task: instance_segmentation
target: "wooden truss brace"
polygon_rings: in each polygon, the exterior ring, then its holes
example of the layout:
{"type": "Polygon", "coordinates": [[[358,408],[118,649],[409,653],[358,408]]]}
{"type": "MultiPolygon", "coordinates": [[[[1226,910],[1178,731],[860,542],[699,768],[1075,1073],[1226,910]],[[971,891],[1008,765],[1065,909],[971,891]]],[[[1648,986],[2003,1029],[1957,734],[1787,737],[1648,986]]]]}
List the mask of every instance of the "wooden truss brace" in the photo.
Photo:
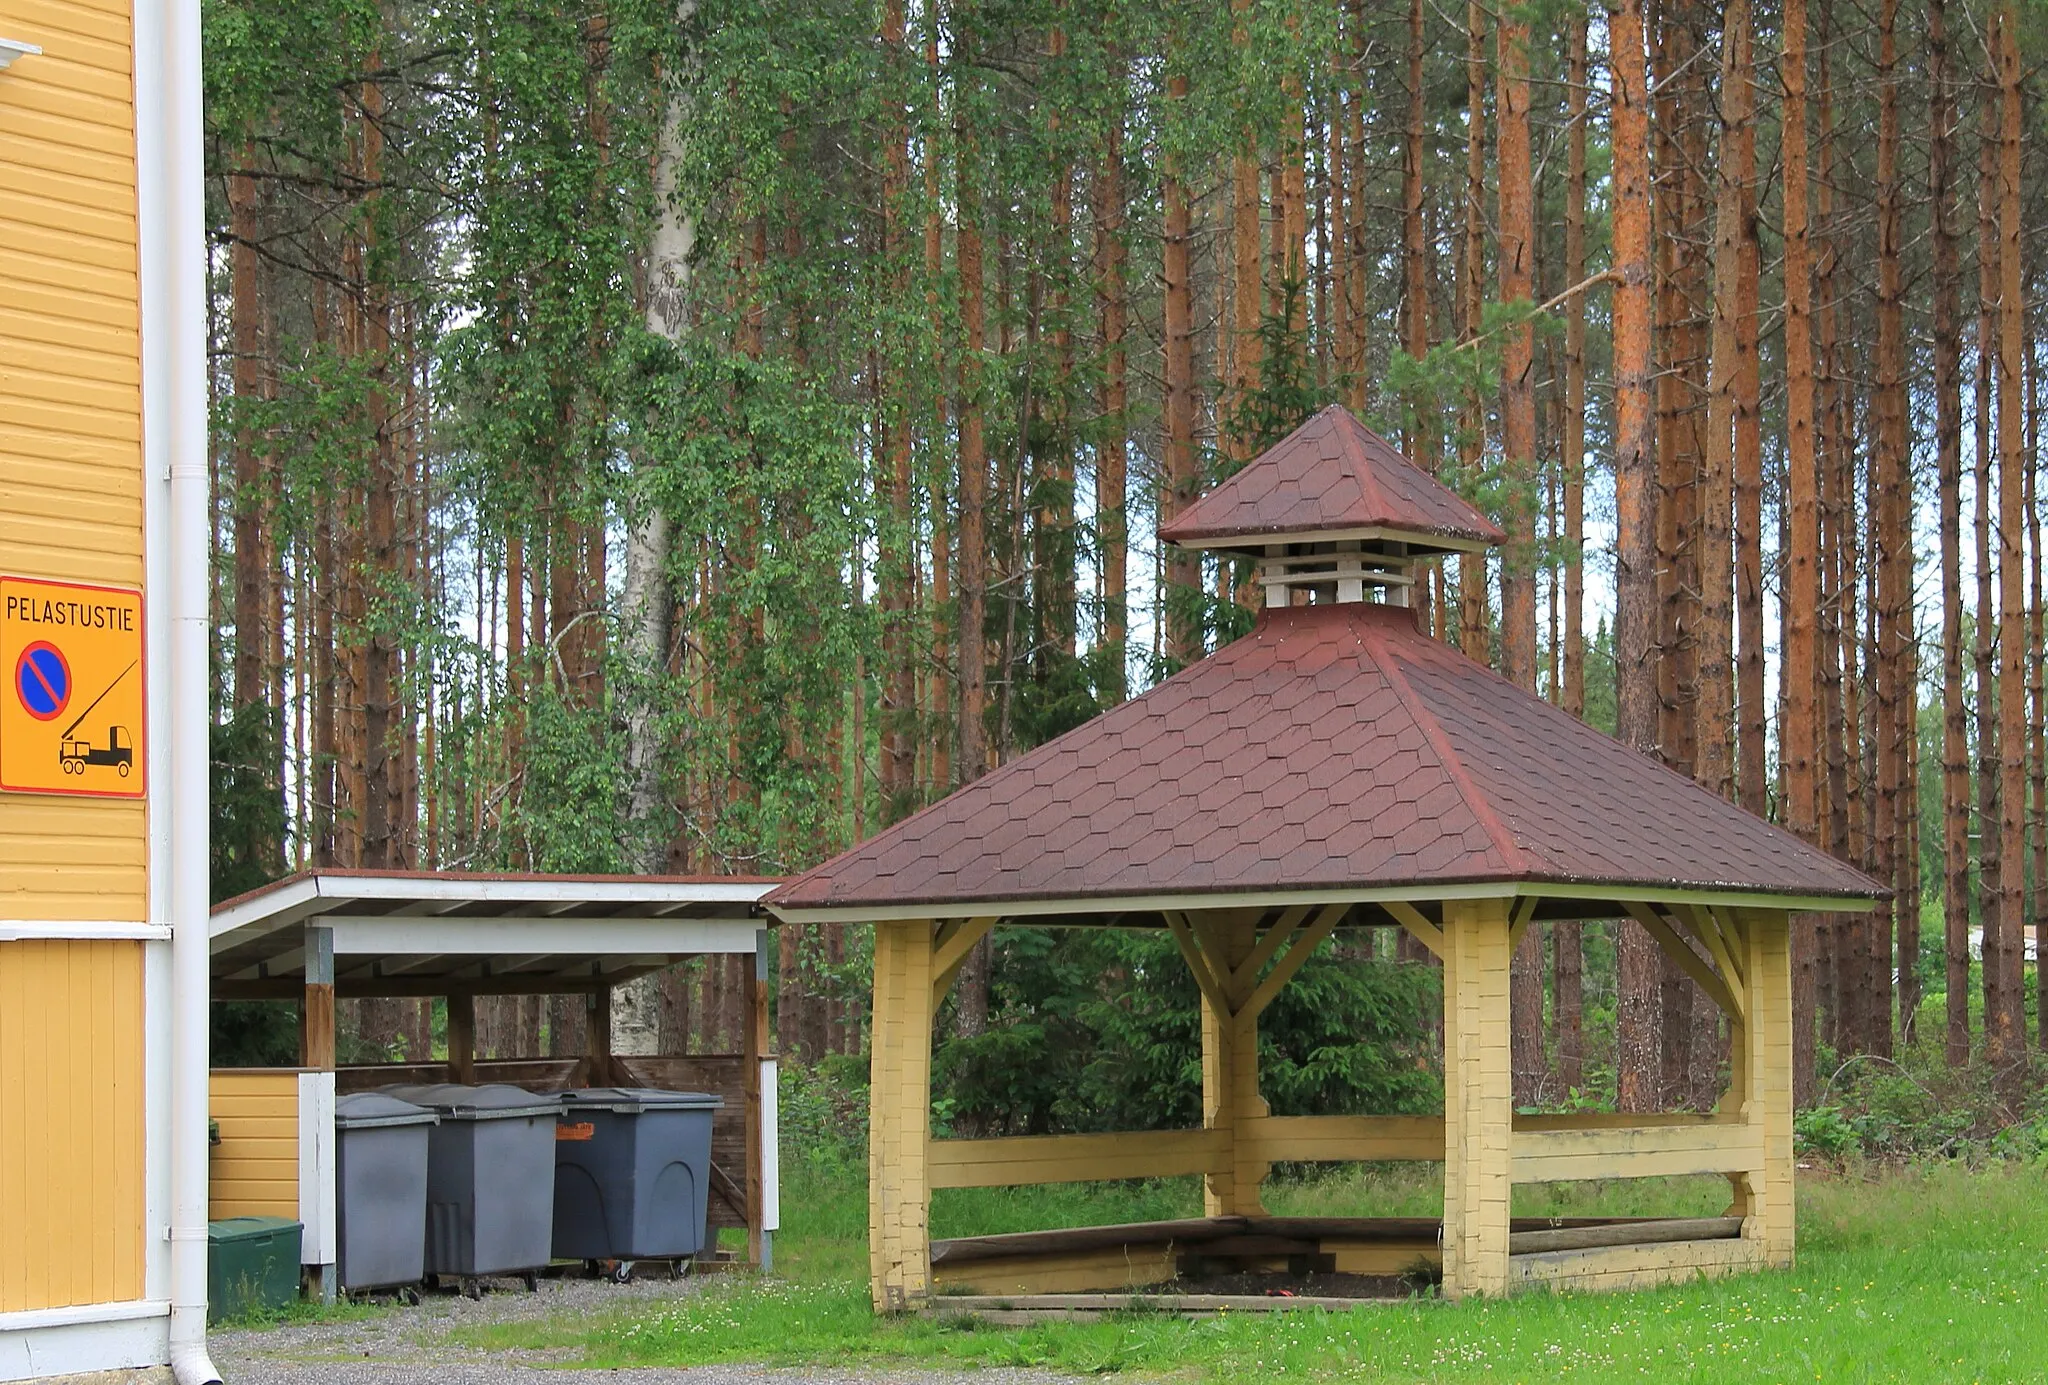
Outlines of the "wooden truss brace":
{"type": "Polygon", "coordinates": [[[1509,948],[1511,952],[1517,947],[1532,920],[1540,901],[1537,896],[1525,896],[1516,901],[1510,920],[1509,948]]]}
{"type": "Polygon", "coordinates": [[[1277,919],[1242,963],[1233,968],[1225,962],[1217,920],[1170,910],[1163,916],[1203,995],[1219,1014],[1240,1018],[1261,1014],[1349,911],[1349,903],[1333,903],[1325,906],[1306,924],[1309,906],[1290,908],[1277,919]],[[1258,974],[1270,961],[1274,965],[1261,981],[1258,974]]]}
{"type": "Polygon", "coordinates": [[[934,929],[932,973],[932,1003],[934,1012],[953,984],[969,953],[992,929],[997,920],[994,916],[947,920],[934,929]]]}
{"type": "MultiPolygon", "coordinates": [[[[1732,971],[1726,976],[1716,972],[1687,942],[1672,922],[1646,904],[1630,901],[1623,906],[1657,941],[1666,954],[1684,970],[1718,1006],[1740,1023],[1746,1015],[1741,983],[1732,971]]],[[[1721,953],[1728,951],[1716,928],[1711,929],[1716,942],[1710,942],[1704,934],[1700,939],[1718,963],[1721,953]]],[[[1700,921],[1690,920],[1686,931],[1700,931],[1700,921]]]]}
{"type": "Polygon", "coordinates": [[[1434,924],[1413,905],[1405,901],[1390,900],[1382,902],[1381,907],[1413,935],[1434,955],[1441,960],[1445,951],[1445,941],[1441,929],[1434,924]]]}

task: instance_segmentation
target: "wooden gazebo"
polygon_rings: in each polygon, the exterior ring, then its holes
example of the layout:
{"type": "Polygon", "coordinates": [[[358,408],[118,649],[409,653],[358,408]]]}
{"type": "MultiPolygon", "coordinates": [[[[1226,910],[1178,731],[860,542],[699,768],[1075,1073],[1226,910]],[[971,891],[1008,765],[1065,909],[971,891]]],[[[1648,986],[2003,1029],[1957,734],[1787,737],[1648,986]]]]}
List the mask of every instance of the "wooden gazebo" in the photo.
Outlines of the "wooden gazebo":
{"type": "Polygon", "coordinates": [[[1789,914],[1868,907],[1875,882],[1520,689],[1418,629],[1406,598],[1423,561],[1500,542],[1499,529],[1339,408],[1320,414],[1161,530],[1163,540],[1257,558],[1267,599],[1253,632],[1168,680],[774,891],[763,901],[783,919],[874,924],[870,1254],[877,1310],[924,1306],[935,1292],[1023,1295],[1127,1290],[1168,1281],[1189,1262],[1382,1274],[1438,1265],[1447,1296],[1498,1295],[1529,1284],[1608,1289],[1790,1263],[1794,1251],[1789,914]],[[996,924],[1169,929],[1202,993],[1204,1125],[1182,1131],[934,1140],[929,1121],[933,1017],[969,949],[996,924]],[[1634,917],[1726,1013],[1732,1036],[1731,1084],[1709,1114],[1518,1116],[1510,1097],[1509,958],[1532,920],[1634,917]],[[1270,1115],[1258,1089],[1257,1019],[1302,963],[1338,927],[1406,928],[1444,963],[1445,1114],[1440,1118],[1270,1115]],[[1201,1174],[1208,1216],[1196,1222],[930,1244],[927,1226],[933,1188],[1201,1174]],[[1444,1161],[1443,1222],[1265,1218],[1260,1183],[1282,1161],[1444,1161]],[[1702,1222],[1522,1226],[1509,1215],[1514,1183],[1683,1174],[1726,1175],[1735,1193],[1727,1216],[1702,1222]]]}

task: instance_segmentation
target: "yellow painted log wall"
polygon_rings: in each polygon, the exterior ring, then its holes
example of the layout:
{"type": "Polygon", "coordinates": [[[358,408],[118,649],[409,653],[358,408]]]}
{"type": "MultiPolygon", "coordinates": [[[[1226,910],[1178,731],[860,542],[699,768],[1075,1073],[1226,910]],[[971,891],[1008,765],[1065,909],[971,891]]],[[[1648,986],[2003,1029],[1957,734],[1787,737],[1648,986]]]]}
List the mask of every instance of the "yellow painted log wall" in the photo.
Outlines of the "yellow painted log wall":
{"type": "MultiPolygon", "coordinates": [[[[138,254],[130,0],[0,0],[0,34],[43,47],[0,77],[0,350],[0,573],[140,587],[144,578],[138,254]]],[[[0,793],[0,919],[138,921],[146,916],[146,820],[144,803],[0,793]]]]}
{"type": "Polygon", "coordinates": [[[35,940],[0,943],[0,1313],[140,1299],[144,1291],[145,1094],[143,944],[130,941],[35,940]]]}
{"type": "Polygon", "coordinates": [[[296,1219],[299,1215],[298,1164],[298,1073],[293,1070],[214,1070],[210,1080],[210,1116],[219,1126],[220,1143],[211,1150],[209,1185],[209,1218],[215,1220],[243,1216],[275,1216],[296,1219]]]}

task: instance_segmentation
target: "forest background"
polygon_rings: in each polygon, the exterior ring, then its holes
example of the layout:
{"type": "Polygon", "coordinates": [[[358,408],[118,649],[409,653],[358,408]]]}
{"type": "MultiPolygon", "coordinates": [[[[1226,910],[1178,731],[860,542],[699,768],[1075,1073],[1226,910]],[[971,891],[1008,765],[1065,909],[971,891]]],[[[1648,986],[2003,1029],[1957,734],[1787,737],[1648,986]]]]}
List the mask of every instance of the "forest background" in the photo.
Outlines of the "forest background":
{"type": "MultiPolygon", "coordinates": [[[[1801,1102],[1828,1100],[1857,1062],[1949,1069],[2011,1120],[2038,1102],[2048,1029],[2028,960],[2048,892],[2038,440],[2044,270],[2040,14],[2011,0],[1631,0],[1450,7],[1417,0],[832,0],[787,6],[762,0],[210,0],[206,11],[215,459],[215,896],[309,866],[778,875],[818,862],[1248,629],[1247,574],[1156,542],[1156,525],[1325,403],[1340,401],[1502,522],[1508,546],[1431,573],[1421,619],[1503,674],[1872,873],[1895,893],[1869,915],[1801,926],[1795,982],[1801,1102]]],[[[1195,993],[1141,936],[998,931],[965,971],[942,1026],[940,1120],[988,1131],[1137,1126],[1192,1119],[1199,1089],[1195,993]]],[[[1517,1100],[1644,1109],[1712,1102],[1723,1041],[1713,1007],[1631,922],[1531,928],[1515,966],[1517,1100]]],[[[1437,1099],[1436,981],[1427,959],[1367,934],[1338,937],[1273,1010],[1262,1039],[1275,1111],[1428,1109],[1437,1099]]],[[[782,1053],[857,1078],[867,965],[858,929],[777,929],[774,1017],[782,1053]]],[[[626,1050],[736,1050],[744,976],[700,960],[620,999],[626,1050]]],[[[479,1006],[485,1054],[581,1051],[582,1006],[513,998],[479,1006]]],[[[440,1020],[427,1002],[346,1004],[344,1056],[430,1054],[440,1020]]],[[[290,1016],[222,1006],[217,1046],[288,1059],[290,1016]]]]}

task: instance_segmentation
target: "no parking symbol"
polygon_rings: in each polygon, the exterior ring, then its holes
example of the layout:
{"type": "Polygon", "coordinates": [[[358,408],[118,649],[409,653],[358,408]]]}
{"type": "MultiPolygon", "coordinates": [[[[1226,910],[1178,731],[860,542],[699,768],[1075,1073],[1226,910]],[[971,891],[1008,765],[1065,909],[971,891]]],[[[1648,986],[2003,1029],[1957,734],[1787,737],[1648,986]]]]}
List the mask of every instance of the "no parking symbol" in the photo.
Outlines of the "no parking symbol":
{"type": "Polygon", "coordinates": [[[68,662],[55,644],[39,640],[23,651],[17,663],[15,678],[16,694],[30,716],[41,721],[54,720],[68,706],[71,683],[68,662]]]}
{"type": "Polygon", "coordinates": [[[0,575],[0,668],[10,679],[0,698],[0,790],[136,798],[144,796],[145,682],[143,664],[144,630],[141,593],[130,589],[0,575]]]}

